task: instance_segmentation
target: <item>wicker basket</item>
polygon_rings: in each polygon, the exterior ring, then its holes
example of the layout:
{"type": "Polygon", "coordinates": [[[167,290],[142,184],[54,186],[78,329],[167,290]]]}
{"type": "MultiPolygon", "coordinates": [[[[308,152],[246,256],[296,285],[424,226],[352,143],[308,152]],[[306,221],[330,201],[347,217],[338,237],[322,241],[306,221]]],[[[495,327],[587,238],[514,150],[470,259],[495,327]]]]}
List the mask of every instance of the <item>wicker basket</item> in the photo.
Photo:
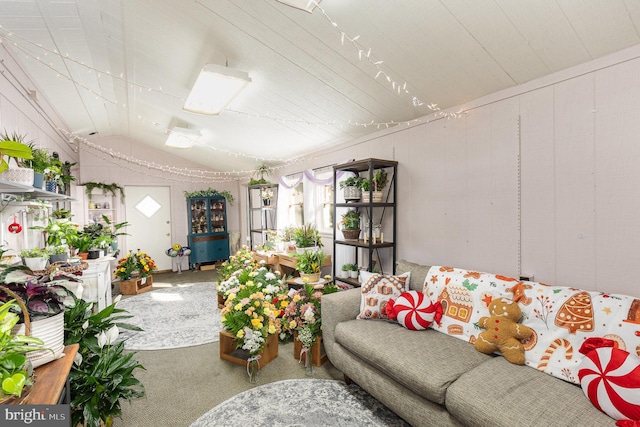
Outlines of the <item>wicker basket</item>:
{"type": "Polygon", "coordinates": [[[345,240],[358,240],[361,231],[360,229],[350,230],[344,230],[343,228],[342,232],[345,240]]]}

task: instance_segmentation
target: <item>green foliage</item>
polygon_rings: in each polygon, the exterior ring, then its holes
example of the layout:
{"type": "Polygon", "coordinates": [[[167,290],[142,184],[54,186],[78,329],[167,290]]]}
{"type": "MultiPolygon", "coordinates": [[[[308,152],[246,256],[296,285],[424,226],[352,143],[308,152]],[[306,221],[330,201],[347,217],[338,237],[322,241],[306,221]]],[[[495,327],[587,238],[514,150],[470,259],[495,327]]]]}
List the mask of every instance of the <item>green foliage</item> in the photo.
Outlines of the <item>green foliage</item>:
{"type": "Polygon", "coordinates": [[[23,161],[32,159],[32,151],[29,145],[29,142],[24,142],[24,136],[15,133],[9,134],[5,131],[0,136],[0,156],[1,160],[0,165],[0,172],[6,171],[9,167],[8,160],[14,159],[19,167],[25,167],[25,162],[23,161]]]}
{"type": "Polygon", "coordinates": [[[26,166],[33,168],[34,172],[44,174],[45,169],[51,164],[51,155],[44,149],[39,148],[35,148],[32,143],[31,147],[32,151],[32,159],[25,162],[26,166]]]}
{"type": "Polygon", "coordinates": [[[117,196],[116,192],[118,191],[121,202],[124,203],[125,197],[124,189],[116,183],[109,184],[97,182],[87,182],[80,185],[85,186],[85,191],[90,201],[92,198],[92,191],[97,188],[101,189],[103,194],[103,195],[107,196],[109,192],[113,197],[117,196]]]}
{"type": "Polygon", "coordinates": [[[145,396],[144,386],[135,376],[135,369],[146,369],[134,358],[135,352],[124,352],[124,340],[117,343],[104,341],[106,336],[113,338],[112,332],[118,328],[136,331],[142,331],[138,327],[120,321],[133,317],[124,310],[117,309],[115,303],[94,314],[92,309],[93,304],[74,297],[75,304],[65,311],[65,345],[79,344],[80,363],[74,363],[70,373],[71,393],[72,426],[83,425],[94,427],[99,427],[101,419],[106,426],[113,417],[121,415],[121,399],[129,400],[145,396]]]}
{"type": "Polygon", "coordinates": [[[12,330],[19,320],[18,316],[10,311],[13,306],[17,306],[13,298],[0,306],[0,381],[2,385],[0,392],[0,396],[5,395],[15,395],[20,397],[24,387],[28,385],[32,385],[31,378],[33,372],[31,365],[27,360],[26,354],[32,351],[42,350],[43,341],[34,337],[29,337],[22,335],[13,335],[12,330]]]}
{"type": "Polygon", "coordinates": [[[302,273],[308,274],[319,273],[325,258],[326,258],[326,254],[321,250],[306,250],[301,254],[293,254],[298,260],[296,265],[296,269],[302,273]]]}
{"type": "Polygon", "coordinates": [[[341,222],[343,230],[360,230],[360,221],[361,211],[355,210],[349,210],[343,214],[341,222]]]}
{"type": "Polygon", "coordinates": [[[304,225],[295,229],[295,234],[294,238],[296,247],[301,248],[311,247],[316,246],[321,247],[323,246],[320,235],[318,231],[314,225],[304,225]]]}
{"type": "Polygon", "coordinates": [[[350,177],[345,180],[341,181],[339,185],[342,190],[346,187],[361,187],[361,185],[363,180],[364,179],[359,176],[355,175],[357,176],[350,177]]]}
{"type": "Polygon", "coordinates": [[[52,212],[51,216],[56,219],[70,219],[72,216],[71,212],[67,209],[61,208],[62,209],[57,209],[52,212]]]}
{"type": "Polygon", "coordinates": [[[59,222],[52,218],[48,218],[48,222],[46,226],[33,226],[29,229],[41,230],[45,233],[46,239],[46,244],[50,246],[60,246],[66,244],[70,244],[78,233],[78,228],[74,223],[68,222],[59,222]]]}
{"type": "Polygon", "coordinates": [[[37,248],[34,248],[30,249],[23,249],[20,253],[21,258],[47,258],[48,260],[49,255],[48,251],[45,249],[37,248]]]}
{"type": "Polygon", "coordinates": [[[233,205],[234,200],[234,196],[228,191],[224,191],[220,192],[217,190],[210,188],[204,190],[199,190],[194,192],[190,192],[184,191],[185,198],[198,197],[205,197],[222,196],[228,201],[229,205],[233,205]]]}

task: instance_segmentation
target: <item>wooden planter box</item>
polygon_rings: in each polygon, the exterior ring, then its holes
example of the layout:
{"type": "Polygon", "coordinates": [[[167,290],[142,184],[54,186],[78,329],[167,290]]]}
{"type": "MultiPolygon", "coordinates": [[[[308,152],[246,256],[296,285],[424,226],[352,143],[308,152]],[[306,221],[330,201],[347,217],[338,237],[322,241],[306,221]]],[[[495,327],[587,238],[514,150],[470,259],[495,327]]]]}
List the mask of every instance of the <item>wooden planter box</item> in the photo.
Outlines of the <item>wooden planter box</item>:
{"type": "MultiPolygon", "coordinates": [[[[310,351],[312,358],[312,362],[314,366],[322,366],[328,359],[323,347],[322,342],[322,338],[320,335],[312,346],[310,351]]],[[[300,353],[303,347],[301,342],[297,338],[297,333],[294,333],[294,358],[299,361],[300,357],[300,353]]]]}
{"type": "Polygon", "coordinates": [[[218,304],[218,308],[220,309],[224,308],[225,303],[225,299],[223,295],[223,294],[218,293],[217,296],[218,304]]]}
{"type": "Polygon", "coordinates": [[[133,278],[129,280],[120,280],[120,293],[124,295],[134,295],[142,293],[151,290],[153,280],[151,274],[150,276],[137,278],[133,278]]]}
{"type": "MultiPolygon", "coordinates": [[[[237,347],[236,339],[232,334],[225,330],[220,332],[220,358],[242,366],[246,366],[250,355],[247,351],[237,347]]],[[[268,336],[266,343],[259,360],[259,365],[261,369],[278,356],[278,339],[277,334],[272,334],[268,336]]]]}

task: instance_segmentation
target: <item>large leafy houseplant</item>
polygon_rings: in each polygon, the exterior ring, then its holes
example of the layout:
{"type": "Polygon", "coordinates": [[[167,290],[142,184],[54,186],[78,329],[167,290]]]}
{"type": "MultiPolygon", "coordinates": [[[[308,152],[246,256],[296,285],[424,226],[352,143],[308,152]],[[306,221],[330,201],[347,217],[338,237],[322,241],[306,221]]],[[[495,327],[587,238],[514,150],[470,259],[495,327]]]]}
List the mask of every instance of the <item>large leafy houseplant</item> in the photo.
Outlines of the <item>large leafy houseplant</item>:
{"type": "Polygon", "coordinates": [[[11,307],[18,306],[15,299],[11,299],[0,306],[0,380],[1,384],[0,393],[0,401],[4,402],[7,397],[12,395],[21,397],[24,386],[32,386],[32,379],[33,369],[25,354],[32,351],[41,350],[43,342],[38,338],[15,334],[12,331],[14,326],[18,323],[19,319],[18,315],[10,311],[11,307]]]}
{"type": "Polygon", "coordinates": [[[73,426],[81,425],[90,427],[109,426],[113,423],[113,416],[121,416],[121,399],[130,400],[145,396],[144,386],[135,376],[136,369],[145,369],[134,357],[136,352],[124,352],[124,341],[117,341],[120,329],[142,331],[138,327],[122,321],[132,317],[124,310],[115,307],[119,299],[99,312],[93,313],[93,304],[74,297],[74,305],[65,311],[65,345],[79,344],[78,354],[70,373],[72,422],[73,426]]]}
{"type": "Polygon", "coordinates": [[[9,169],[9,160],[14,159],[19,167],[25,167],[25,160],[29,160],[32,159],[32,151],[27,142],[24,142],[24,137],[15,133],[9,135],[5,130],[0,136],[0,172],[3,172],[9,169]]]}
{"type": "Polygon", "coordinates": [[[297,258],[296,270],[301,273],[308,274],[313,274],[320,273],[322,265],[327,255],[321,250],[307,250],[300,254],[293,255],[297,258]]]}
{"type": "Polygon", "coordinates": [[[321,247],[323,246],[319,232],[314,225],[303,225],[295,230],[294,240],[297,248],[307,248],[316,246],[321,247]]]}

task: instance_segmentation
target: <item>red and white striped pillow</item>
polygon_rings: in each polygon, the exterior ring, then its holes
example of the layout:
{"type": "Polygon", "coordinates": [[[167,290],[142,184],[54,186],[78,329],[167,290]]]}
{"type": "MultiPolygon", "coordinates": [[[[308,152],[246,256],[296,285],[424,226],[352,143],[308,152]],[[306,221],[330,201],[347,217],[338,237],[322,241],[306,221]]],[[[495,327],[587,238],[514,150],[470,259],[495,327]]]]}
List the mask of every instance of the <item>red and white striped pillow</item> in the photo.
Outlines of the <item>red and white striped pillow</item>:
{"type": "Polygon", "coordinates": [[[442,316],[442,308],[440,302],[432,303],[423,293],[412,290],[401,294],[396,300],[392,300],[387,303],[386,310],[390,319],[397,319],[398,323],[410,330],[420,330],[428,328],[434,320],[439,323],[442,316]]]}

